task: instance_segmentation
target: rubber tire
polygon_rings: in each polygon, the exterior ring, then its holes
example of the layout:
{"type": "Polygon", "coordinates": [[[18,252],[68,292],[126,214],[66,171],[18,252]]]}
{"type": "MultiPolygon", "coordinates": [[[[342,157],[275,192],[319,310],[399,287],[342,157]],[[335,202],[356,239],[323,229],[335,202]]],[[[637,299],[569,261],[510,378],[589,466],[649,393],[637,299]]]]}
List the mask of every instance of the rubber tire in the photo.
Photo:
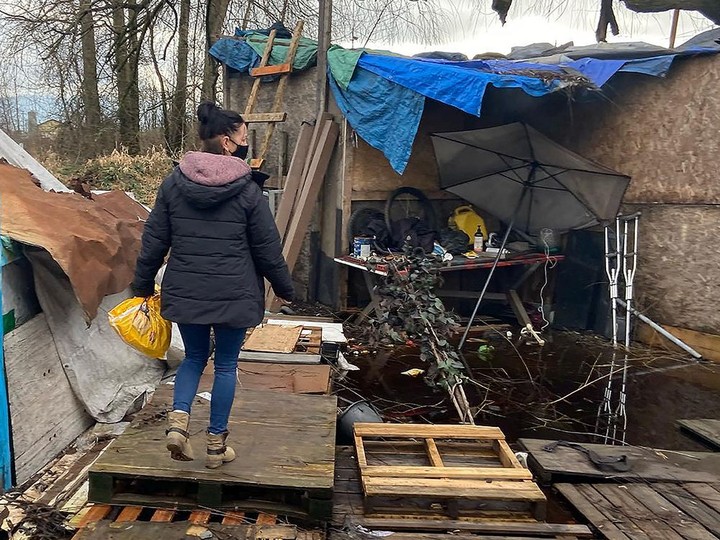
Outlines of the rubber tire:
{"type": "Polygon", "coordinates": [[[437,232],[438,228],[437,216],[430,200],[421,190],[413,187],[402,187],[393,191],[389,196],[385,204],[384,216],[387,228],[392,233],[392,224],[391,213],[394,202],[399,196],[407,194],[416,198],[423,208],[426,216],[428,226],[433,230],[437,232]]]}
{"type": "Polygon", "coordinates": [[[364,207],[366,208],[361,208],[353,212],[348,220],[347,231],[349,241],[352,242],[353,238],[360,233],[359,229],[362,224],[366,224],[371,218],[384,219],[384,213],[381,211],[374,208],[364,207]]]}

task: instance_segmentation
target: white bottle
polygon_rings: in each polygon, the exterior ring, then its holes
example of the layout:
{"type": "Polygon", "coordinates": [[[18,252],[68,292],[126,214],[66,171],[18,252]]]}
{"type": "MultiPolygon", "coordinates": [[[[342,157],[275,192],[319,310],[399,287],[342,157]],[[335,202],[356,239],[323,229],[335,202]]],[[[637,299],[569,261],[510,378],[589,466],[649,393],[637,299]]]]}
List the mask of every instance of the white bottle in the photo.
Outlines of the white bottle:
{"type": "Polygon", "coordinates": [[[473,251],[477,253],[482,253],[484,250],[484,239],[481,227],[478,227],[474,237],[474,244],[473,251]]]}

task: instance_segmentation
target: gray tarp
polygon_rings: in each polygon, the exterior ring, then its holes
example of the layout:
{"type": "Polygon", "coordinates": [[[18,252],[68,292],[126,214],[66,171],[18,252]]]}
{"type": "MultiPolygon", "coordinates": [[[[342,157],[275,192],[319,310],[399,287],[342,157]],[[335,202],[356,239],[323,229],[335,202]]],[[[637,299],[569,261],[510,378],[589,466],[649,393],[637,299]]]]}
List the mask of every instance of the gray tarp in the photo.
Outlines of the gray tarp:
{"type": "Polygon", "coordinates": [[[25,252],[33,267],[36,292],[51,331],[66,374],[74,391],[89,413],[99,422],[111,423],[121,421],[128,412],[143,404],[146,395],[154,390],[166,368],[164,362],[150,359],[126,345],[108,323],[107,311],[129,296],[128,292],[106,296],[100,304],[97,317],[88,325],[82,308],[65,273],[45,250],[29,247],[25,252]]]}

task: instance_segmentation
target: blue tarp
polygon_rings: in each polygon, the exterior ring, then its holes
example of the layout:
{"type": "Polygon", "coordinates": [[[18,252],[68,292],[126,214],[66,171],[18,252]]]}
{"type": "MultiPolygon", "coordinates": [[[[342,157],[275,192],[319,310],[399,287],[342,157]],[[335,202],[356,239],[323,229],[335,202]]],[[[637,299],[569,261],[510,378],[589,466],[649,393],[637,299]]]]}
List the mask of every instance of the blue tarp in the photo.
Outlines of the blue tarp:
{"type": "Polygon", "coordinates": [[[243,40],[235,38],[229,38],[225,37],[218,40],[210,49],[210,54],[219,61],[233,69],[242,72],[249,72],[250,69],[259,65],[260,58],[254,50],[243,40]]]}
{"type": "Polygon", "coordinates": [[[596,87],[603,87],[617,72],[629,72],[664,77],[676,56],[717,53],[717,49],[703,48],[691,48],[674,53],[651,57],[616,59],[584,58],[552,64],[528,61],[484,60],[454,62],[442,60],[363,54],[359,58],[353,75],[345,90],[334,81],[331,68],[329,72],[333,94],[352,127],[367,143],[383,152],[396,172],[402,174],[406,167],[423,110],[425,96],[479,117],[481,113],[483,98],[489,84],[497,88],[517,88],[532,96],[539,97],[567,86],[573,75],[581,74],[596,87]]]}
{"type": "Polygon", "coordinates": [[[357,65],[353,77],[346,90],[342,89],[330,75],[329,82],[338,106],[349,123],[362,139],[382,151],[394,169],[401,173],[407,165],[424,107],[424,98],[421,94],[382,78],[357,65]]]}

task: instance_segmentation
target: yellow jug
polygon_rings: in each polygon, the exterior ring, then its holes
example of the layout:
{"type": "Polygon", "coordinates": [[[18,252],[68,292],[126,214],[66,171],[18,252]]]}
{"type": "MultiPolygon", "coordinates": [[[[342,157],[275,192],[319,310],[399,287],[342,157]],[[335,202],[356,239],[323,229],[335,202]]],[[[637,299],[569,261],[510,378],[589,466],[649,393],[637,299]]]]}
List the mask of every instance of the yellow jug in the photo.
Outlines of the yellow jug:
{"type": "Polygon", "coordinates": [[[488,238],[488,232],[483,218],[478,215],[471,206],[466,205],[456,208],[448,220],[448,224],[451,229],[460,230],[466,233],[470,242],[472,242],[479,226],[486,241],[488,238]]]}

